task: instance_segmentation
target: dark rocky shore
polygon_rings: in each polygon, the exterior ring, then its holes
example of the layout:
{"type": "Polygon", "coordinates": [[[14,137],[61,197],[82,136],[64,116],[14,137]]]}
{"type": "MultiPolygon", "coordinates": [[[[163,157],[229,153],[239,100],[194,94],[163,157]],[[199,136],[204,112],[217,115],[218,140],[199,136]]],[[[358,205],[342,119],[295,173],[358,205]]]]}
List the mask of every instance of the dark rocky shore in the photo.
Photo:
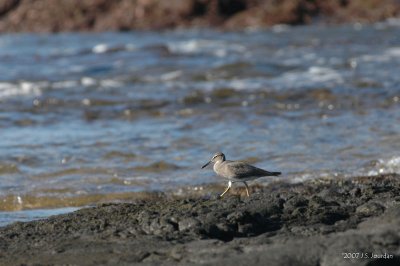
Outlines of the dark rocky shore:
{"type": "Polygon", "coordinates": [[[153,265],[158,264],[259,265],[400,265],[400,175],[384,175],[383,176],[330,180],[316,180],[294,185],[275,183],[260,189],[247,198],[231,193],[222,199],[193,198],[137,201],[132,203],[106,204],[91,208],[86,208],[69,214],[54,216],[44,220],[23,223],[19,222],[0,228],[0,265],[129,265],[137,263],[153,265]]]}
{"type": "Polygon", "coordinates": [[[218,27],[226,29],[239,29],[249,27],[264,27],[279,24],[299,25],[313,23],[346,23],[359,22],[363,23],[380,21],[400,15],[400,2],[395,0],[283,0],[279,1],[271,0],[131,0],[57,0],[0,0],[0,32],[49,32],[72,31],[114,31],[158,29],[163,29],[181,27],[218,27]]]}

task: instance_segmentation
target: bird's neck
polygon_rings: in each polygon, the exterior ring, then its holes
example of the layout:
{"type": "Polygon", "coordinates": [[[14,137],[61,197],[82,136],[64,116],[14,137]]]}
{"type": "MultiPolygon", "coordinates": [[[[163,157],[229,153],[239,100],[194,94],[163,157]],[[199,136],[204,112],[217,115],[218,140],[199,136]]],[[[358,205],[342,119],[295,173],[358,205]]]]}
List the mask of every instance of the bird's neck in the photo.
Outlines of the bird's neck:
{"type": "Polygon", "coordinates": [[[213,167],[214,169],[215,170],[218,166],[219,165],[224,161],[220,160],[215,162],[213,167]]]}

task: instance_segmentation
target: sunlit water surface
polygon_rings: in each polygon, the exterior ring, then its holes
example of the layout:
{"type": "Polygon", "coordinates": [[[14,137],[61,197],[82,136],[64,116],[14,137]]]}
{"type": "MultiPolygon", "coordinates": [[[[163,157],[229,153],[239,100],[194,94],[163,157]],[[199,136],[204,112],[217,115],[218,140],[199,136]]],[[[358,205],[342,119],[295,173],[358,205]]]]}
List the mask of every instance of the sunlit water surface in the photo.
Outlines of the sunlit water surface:
{"type": "MultiPolygon", "coordinates": [[[[368,26],[352,25],[329,27],[312,26],[291,28],[282,26],[262,31],[227,32],[204,30],[86,34],[30,35],[1,35],[0,41],[0,211],[82,206],[100,201],[128,200],[143,192],[164,191],[168,193],[184,193],[208,183],[221,182],[210,169],[199,169],[217,151],[223,151],[229,159],[246,160],[266,169],[283,171],[283,180],[298,182],[312,178],[363,175],[400,171],[400,23],[380,23],[368,26]]],[[[0,214],[0,222],[13,221],[8,211],[0,214]]],[[[256,182],[269,182],[265,179],[256,182]]]]}

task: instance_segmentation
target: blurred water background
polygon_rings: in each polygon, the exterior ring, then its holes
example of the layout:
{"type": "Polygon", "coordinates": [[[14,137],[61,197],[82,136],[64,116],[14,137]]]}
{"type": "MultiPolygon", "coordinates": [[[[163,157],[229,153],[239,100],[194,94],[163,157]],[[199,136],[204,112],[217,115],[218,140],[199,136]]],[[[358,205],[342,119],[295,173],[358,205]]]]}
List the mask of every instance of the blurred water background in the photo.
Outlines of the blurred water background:
{"type": "MultiPolygon", "coordinates": [[[[66,33],[53,35],[13,34],[0,36],[0,197],[0,224],[43,217],[69,208],[46,212],[41,209],[83,206],[101,201],[126,200],[154,191],[183,194],[209,183],[222,182],[212,171],[199,169],[217,151],[223,151],[230,160],[242,159],[272,171],[283,171],[283,181],[300,182],[311,178],[364,175],[393,172],[400,173],[400,23],[384,22],[369,25],[274,27],[269,30],[252,30],[236,32],[223,32],[211,30],[180,30],[161,32],[92,33],[66,33]]],[[[269,182],[261,179],[256,183],[269,182]]]]}

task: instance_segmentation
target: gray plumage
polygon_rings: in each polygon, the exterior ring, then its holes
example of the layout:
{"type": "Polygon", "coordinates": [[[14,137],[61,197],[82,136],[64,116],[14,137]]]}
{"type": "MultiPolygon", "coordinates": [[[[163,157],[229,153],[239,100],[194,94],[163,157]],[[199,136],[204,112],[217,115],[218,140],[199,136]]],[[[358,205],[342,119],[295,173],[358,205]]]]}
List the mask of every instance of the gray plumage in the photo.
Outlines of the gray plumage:
{"type": "Polygon", "coordinates": [[[220,176],[236,182],[239,181],[245,181],[255,179],[260,177],[269,176],[275,176],[280,173],[274,172],[270,172],[256,167],[241,161],[231,161],[227,160],[222,162],[214,164],[214,171],[220,176]]]}
{"type": "Polygon", "coordinates": [[[210,163],[214,163],[213,170],[220,176],[229,180],[227,189],[221,194],[221,198],[230,188],[233,182],[241,182],[245,183],[247,195],[249,196],[248,187],[246,181],[256,179],[261,177],[270,176],[277,176],[281,174],[281,172],[270,172],[241,161],[233,161],[225,160],[225,156],[222,152],[217,152],[212,158],[209,162],[202,167],[203,168],[210,164],[210,163]]]}

